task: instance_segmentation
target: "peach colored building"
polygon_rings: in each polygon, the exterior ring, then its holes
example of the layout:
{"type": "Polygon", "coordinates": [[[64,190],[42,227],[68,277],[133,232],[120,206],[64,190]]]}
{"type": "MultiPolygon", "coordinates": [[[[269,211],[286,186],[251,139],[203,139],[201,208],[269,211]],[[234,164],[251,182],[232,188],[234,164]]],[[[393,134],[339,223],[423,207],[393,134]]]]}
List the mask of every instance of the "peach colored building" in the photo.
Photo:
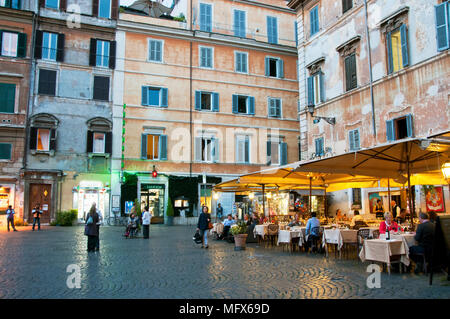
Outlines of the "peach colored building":
{"type": "Polygon", "coordinates": [[[190,178],[196,191],[189,190],[189,208],[195,217],[197,207],[205,202],[214,212],[217,202],[222,202],[226,213],[230,213],[232,198],[214,198],[211,193],[212,185],[267,166],[281,165],[299,160],[297,107],[298,101],[297,56],[295,45],[295,12],[286,7],[286,1],[202,1],[179,1],[186,7],[185,20],[181,21],[152,17],[130,7],[122,8],[117,27],[117,66],[114,77],[114,111],[113,117],[114,137],[123,134],[123,148],[121,139],[114,138],[112,173],[112,195],[120,195],[120,180],[124,173],[138,174],[137,196],[143,205],[148,204],[156,216],[163,219],[169,194],[174,201],[183,192],[177,189],[177,178],[190,178]],[[151,176],[154,169],[159,173],[157,177],[151,176]]]}

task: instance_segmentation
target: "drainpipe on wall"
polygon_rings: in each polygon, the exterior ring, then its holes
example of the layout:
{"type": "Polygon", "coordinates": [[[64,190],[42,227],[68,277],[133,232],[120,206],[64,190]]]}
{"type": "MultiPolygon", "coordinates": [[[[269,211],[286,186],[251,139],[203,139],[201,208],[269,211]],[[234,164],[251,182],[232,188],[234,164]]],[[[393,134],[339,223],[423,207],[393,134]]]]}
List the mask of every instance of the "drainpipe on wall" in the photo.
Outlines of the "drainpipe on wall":
{"type": "MultiPolygon", "coordinates": [[[[193,126],[192,119],[193,121],[192,106],[192,87],[193,89],[192,82],[192,53],[193,55],[192,39],[190,42],[190,63],[189,67],[190,73],[189,79],[190,93],[190,98],[189,102],[190,106],[190,119],[189,123],[190,127],[190,155],[189,166],[190,168],[189,177],[192,177],[193,152],[193,126]]],[[[193,12],[192,1],[190,1],[190,30],[192,33],[193,29],[193,12]]],[[[194,30],[193,35],[195,35],[195,31],[194,30]]]]}
{"type": "Polygon", "coordinates": [[[371,55],[370,36],[369,32],[368,23],[368,15],[367,4],[367,0],[364,0],[365,16],[365,24],[367,41],[368,55],[369,72],[370,80],[370,90],[371,100],[372,116],[373,134],[375,138],[375,142],[377,136],[376,132],[375,111],[374,105],[373,84],[372,70],[371,55]]]}

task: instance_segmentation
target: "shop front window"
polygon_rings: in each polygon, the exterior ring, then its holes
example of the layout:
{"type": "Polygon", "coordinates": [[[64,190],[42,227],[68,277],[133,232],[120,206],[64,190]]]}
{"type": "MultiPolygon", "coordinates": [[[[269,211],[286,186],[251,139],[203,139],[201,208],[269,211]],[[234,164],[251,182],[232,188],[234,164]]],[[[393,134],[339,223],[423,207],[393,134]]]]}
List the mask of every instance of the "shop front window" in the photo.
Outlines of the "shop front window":
{"type": "Polygon", "coordinates": [[[162,223],[164,220],[165,195],[165,185],[153,184],[143,184],[141,187],[141,210],[146,206],[148,206],[150,212],[154,218],[153,222],[158,223],[162,223]]]}
{"type": "Polygon", "coordinates": [[[10,204],[10,199],[11,189],[8,187],[0,187],[0,212],[6,212],[7,209],[10,204]]]}

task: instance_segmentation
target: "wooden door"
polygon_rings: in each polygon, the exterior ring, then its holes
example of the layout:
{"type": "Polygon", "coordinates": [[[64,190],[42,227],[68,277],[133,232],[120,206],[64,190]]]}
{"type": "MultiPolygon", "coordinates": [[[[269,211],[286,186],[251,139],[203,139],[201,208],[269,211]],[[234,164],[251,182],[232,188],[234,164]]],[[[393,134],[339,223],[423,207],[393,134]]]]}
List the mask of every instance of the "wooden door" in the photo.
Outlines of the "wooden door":
{"type": "Polygon", "coordinates": [[[51,206],[51,184],[30,184],[29,201],[29,222],[33,222],[33,217],[31,212],[38,202],[41,206],[41,210],[44,212],[41,216],[41,223],[50,223],[50,216],[52,207],[51,206]]]}

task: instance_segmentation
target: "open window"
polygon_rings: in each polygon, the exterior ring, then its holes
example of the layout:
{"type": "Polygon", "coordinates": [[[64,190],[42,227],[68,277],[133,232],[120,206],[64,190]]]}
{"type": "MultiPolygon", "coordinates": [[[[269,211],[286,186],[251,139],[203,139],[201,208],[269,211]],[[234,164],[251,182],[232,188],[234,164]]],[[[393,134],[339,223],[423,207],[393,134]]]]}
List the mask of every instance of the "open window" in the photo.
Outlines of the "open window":
{"type": "Polygon", "coordinates": [[[98,117],[91,119],[87,122],[88,129],[87,134],[87,153],[91,156],[104,155],[112,153],[112,122],[105,118],[98,117]]]}
{"type": "Polygon", "coordinates": [[[56,141],[57,135],[56,133],[59,121],[56,117],[50,114],[46,113],[41,113],[36,115],[35,115],[30,118],[30,132],[29,147],[31,154],[42,153],[47,153],[53,155],[56,148],[56,141]]]}
{"type": "Polygon", "coordinates": [[[401,117],[386,121],[387,133],[387,140],[390,141],[401,140],[399,139],[409,138],[414,136],[413,125],[413,119],[411,113],[401,117]]]}

